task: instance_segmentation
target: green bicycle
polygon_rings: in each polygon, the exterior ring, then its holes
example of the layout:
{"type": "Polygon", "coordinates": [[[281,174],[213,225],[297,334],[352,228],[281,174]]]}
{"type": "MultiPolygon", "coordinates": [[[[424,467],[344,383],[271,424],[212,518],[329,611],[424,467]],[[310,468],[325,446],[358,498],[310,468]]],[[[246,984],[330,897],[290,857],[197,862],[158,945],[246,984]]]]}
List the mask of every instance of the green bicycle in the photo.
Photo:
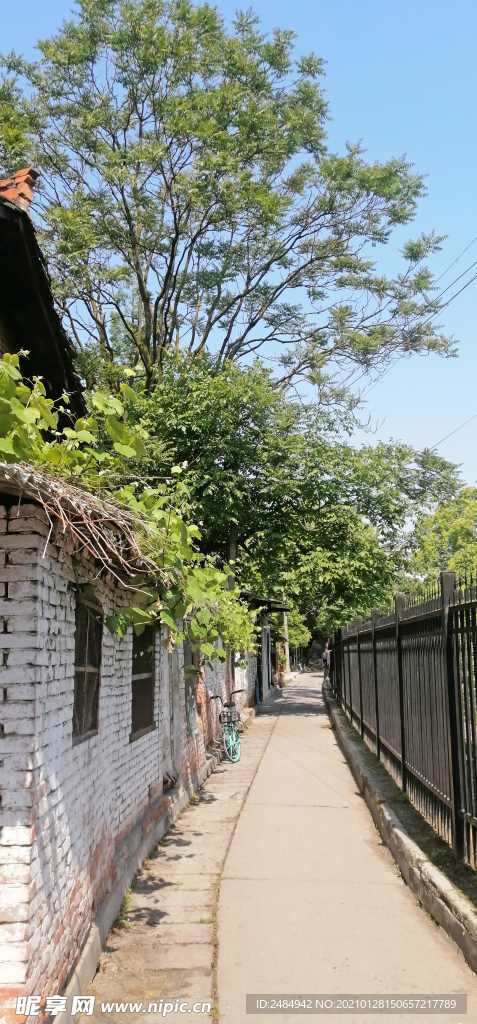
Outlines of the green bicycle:
{"type": "Polygon", "coordinates": [[[240,721],[240,714],[233,700],[233,695],[244,691],[242,689],[231,691],[229,703],[224,703],[221,695],[209,695],[211,700],[217,699],[221,701],[223,708],[219,715],[219,720],[222,726],[222,740],[224,751],[226,756],[231,762],[235,763],[239,761],[241,754],[241,749],[240,738],[235,724],[240,721]]]}

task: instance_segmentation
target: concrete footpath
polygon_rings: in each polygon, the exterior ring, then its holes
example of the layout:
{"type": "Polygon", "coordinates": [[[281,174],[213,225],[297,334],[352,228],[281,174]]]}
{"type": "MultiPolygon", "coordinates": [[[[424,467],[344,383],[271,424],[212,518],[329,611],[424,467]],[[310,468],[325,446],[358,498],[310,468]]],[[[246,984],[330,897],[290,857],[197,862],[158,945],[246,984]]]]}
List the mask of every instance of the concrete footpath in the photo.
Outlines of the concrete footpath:
{"type": "MultiPolygon", "coordinates": [[[[81,1024],[110,1024],[138,1022],[150,1003],[185,1001],[191,1006],[197,1002],[210,1002],[216,1017],[217,905],[221,875],[227,852],[240,811],[276,723],[276,715],[265,713],[255,720],[242,737],[242,759],[237,765],[224,760],[209,778],[194,800],[182,813],[147,861],[138,876],[122,916],[122,924],[111,931],[95,977],[87,992],[96,997],[93,1017],[81,1015],[81,1024]],[[139,1009],[125,1008],[130,1003],[139,1005],[139,1009]]],[[[194,1022],[211,1021],[210,1014],[192,1012],[194,1022]]],[[[159,1020],[158,1014],[148,1013],[146,1020],[159,1020]]],[[[185,1019],[172,1012],[165,1019],[185,1019]]]]}
{"type": "MultiPolygon", "coordinates": [[[[383,847],[370,815],[334,737],[321,696],[322,675],[301,675],[294,685],[284,691],[284,706],[269,708],[276,723],[237,824],[222,875],[218,919],[218,991],[220,1018],[225,1024],[268,1019],[261,1015],[245,1015],[245,993],[437,994],[464,992],[468,997],[467,1014],[337,1015],[320,1016],[320,1020],[365,1024],[370,1021],[460,1024],[477,1022],[477,980],[454,945],[416,903],[415,897],[402,881],[388,851],[383,847]]],[[[301,1018],[284,1013],[279,1020],[296,1021],[301,1018]]]]}
{"type": "MultiPolygon", "coordinates": [[[[266,706],[245,733],[240,764],[221,763],[145,864],[123,915],[125,925],[112,931],[89,993],[97,996],[93,1017],[81,1017],[82,1024],[113,1024],[162,1018],[148,1010],[148,1004],[163,1001],[212,1002],[212,1013],[226,1024],[271,1019],[244,1011],[246,993],[288,994],[323,993],[398,995],[465,992],[468,996],[468,1014],[416,1015],[326,1014],[312,1019],[357,1024],[380,1020],[422,1024],[477,1024],[477,980],[454,945],[420,908],[382,844],[332,732],[321,696],[322,675],[302,675],[266,706]]],[[[188,1020],[211,1022],[209,1013],[193,1013],[188,1020]]],[[[279,1021],[297,1021],[303,1018],[282,1013],[279,1021]]],[[[166,1020],[182,1020],[180,1013],[169,1013],[166,1020]]]]}

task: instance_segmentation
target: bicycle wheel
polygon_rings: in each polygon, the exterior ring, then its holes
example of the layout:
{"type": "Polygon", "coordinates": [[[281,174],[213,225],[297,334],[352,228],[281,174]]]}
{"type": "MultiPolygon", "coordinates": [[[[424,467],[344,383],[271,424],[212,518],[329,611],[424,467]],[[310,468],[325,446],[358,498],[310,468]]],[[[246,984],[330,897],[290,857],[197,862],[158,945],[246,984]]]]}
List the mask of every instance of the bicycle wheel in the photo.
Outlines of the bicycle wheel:
{"type": "Polygon", "coordinates": [[[226,756],[232,762],[239,762],[241,752],[240,739],[236,730],[233,724],[227,724],[224,728],[223,743],[226,756]]]}

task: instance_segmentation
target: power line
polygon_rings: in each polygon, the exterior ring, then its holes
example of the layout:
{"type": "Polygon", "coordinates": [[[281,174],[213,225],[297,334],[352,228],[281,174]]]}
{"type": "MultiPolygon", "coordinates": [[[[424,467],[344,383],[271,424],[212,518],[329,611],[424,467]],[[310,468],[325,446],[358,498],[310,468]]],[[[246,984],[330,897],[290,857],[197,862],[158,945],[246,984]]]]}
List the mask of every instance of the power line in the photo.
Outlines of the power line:
{"type": "MultiPolygon", "coordinates": [[[[467,282],[438,309],[423,321],[423,326],[449,306],[454,299],[458,297],[465,289],[477,279],[477,273],[467,282]]],[[[362,399],[369,394],[372,389],[377,385],[395,364],[400,359],[397,356],[390,364],[386,370],[364,391],[361,397],[362,399]]],[[[440,293],[442,295],[451,287],[474,266],[477,265],[477,261],[464,271],[447,289],[440,293]]],[[[469,420],[446,437],[449,437],[462,428],[469,420]]],[[[442,442],[448,438],[443,438],[438,444],[444,443],[442,442]]],[[[472,419],[476,418],[477,416],[470,418],[472,419]]]]}
{"type": "MultiPolygon", "coordinates": [[[[477,279],[477,273],[468,281],[441,306],[426,319],[422,323],[423,326],[438,315],[450,305],[452,301],[456,298],[469,286],[477,279]]],[[[377,385],[395,364],[400,357],[396,357],[382,374],[367,388],[363,392],[361,399],[368,395],[373,388],[377,385]]],[[[471,265],[456,278],[444,289],[439,293],[438,300],[471,270],[477,265],[477,261],[474,261],[471,265]]],[[[477,240],[477,235],[471,242],[436,280],[435,284],[452,268],[465,253],[477,240]]],[[[449,437],[466,425],[470,420],[463,424],[445,438],[437,443],[440,444],[449,437]]],[[[476,418],[477,416],[470,418],[472,419],[476,418]]],[[[357,381],[361,378],[358,376],[357,381]]],[[[360,376],[364,376],[363,372],[360,376]]]]}
{"type": "MultiPolygon", "coordinates": [[[[425,326],[430,320],[439,315],[450,305],[452,301],[456,298],[469,286],[477,279],[477,273],[468,281],[455,293],[441,306],[427,317],[422,323],[421,326],[425,326]]],[[[452,283],[454,283],[467,273],[475,264],[473,264],[465,271],[452,283]]],[[[437,297],[440,298],[444,293],[444,291],[437,297]]],[[[449,289],[445,289],[446,292],[449,289]]]]}
{"type": "Polygon", "coordinates": [[[361,397],[363,398],[368,395],[375,386],[380,383],[386,374],[392,369],[395,364],[399,361],[400,357],[398,356],[393,359],[390,364],[377,378],[363,393],[361,397]]]}
{"type": "MultiPolygon", "coordinates": [[[[424,320],[422,326],[423,326],[435,317],[441,314],[451,303],[457,297],[469,286],[477,279],[477,273],[476,273],[437,310],[430,314],[429,317],[424,320]]],[[[469,267],[456,278],[453,282],[439,293],[438,300],[454,285],[472,269],[477,265],[477,261],[474,261],[469,267]]],[[[378,377],[364,393],[362,397],[375,387],[392,367],[398,359],[394,359],[391,363],[389,367],[385,370],[383,374],[378,377]]],[[[476,237],[473,241],[477,241],[477,235],[476,237]]],[[[471,242],[467,248],[474,243],[471,242]]],[[[454,263],[458,261],[455,259],[454,263]]]]}
{"type": "Polygon", "coordinates": [[[469,244],[454,260],[441,274],[438,278],[435,279],[435,283],[438,283],[442,278],[459,260],[477,240],[477,236],[469,243],[469,244]]]}
{"type": "Polygon", "coordinates": [[[477,260],[472,264],[444,289],[440,292],[439,297],[440,298],[458,282],[464,276],[472,269],[477,265],[477,260]]]}
{"type": "Polygon", "coordinates": [[[471,284],[477,279],[477,273],[468,281],[455,293],[450,298],[434,315],[438,315],[443,310],[471,284]]]}
{"type": "Polygon", "coordinates": [[[432,446],[430,450],[437,448],[437,447],[464,427],[469,423],[477,418],[477,413],[471,417],[450,433],[443,438],[438,442],[432,446]]]}

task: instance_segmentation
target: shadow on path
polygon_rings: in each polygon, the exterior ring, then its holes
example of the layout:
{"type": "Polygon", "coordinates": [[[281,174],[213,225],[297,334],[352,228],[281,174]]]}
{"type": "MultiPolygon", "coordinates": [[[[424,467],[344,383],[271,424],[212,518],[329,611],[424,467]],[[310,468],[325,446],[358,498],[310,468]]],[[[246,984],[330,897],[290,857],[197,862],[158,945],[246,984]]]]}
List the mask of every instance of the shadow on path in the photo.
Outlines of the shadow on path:
{"type": "Polygon", "coordinates": [[[278,689],[267,703],[256,708],[256,715],[261,716],[268,716],[277,717],[281,714],[300,716],[328,716],[321,694],[317,687],[322,679],[322,674],[305,674],[282,690],[278,689]],[[310,679],[317,680],[313,684],[310,679]]]}

